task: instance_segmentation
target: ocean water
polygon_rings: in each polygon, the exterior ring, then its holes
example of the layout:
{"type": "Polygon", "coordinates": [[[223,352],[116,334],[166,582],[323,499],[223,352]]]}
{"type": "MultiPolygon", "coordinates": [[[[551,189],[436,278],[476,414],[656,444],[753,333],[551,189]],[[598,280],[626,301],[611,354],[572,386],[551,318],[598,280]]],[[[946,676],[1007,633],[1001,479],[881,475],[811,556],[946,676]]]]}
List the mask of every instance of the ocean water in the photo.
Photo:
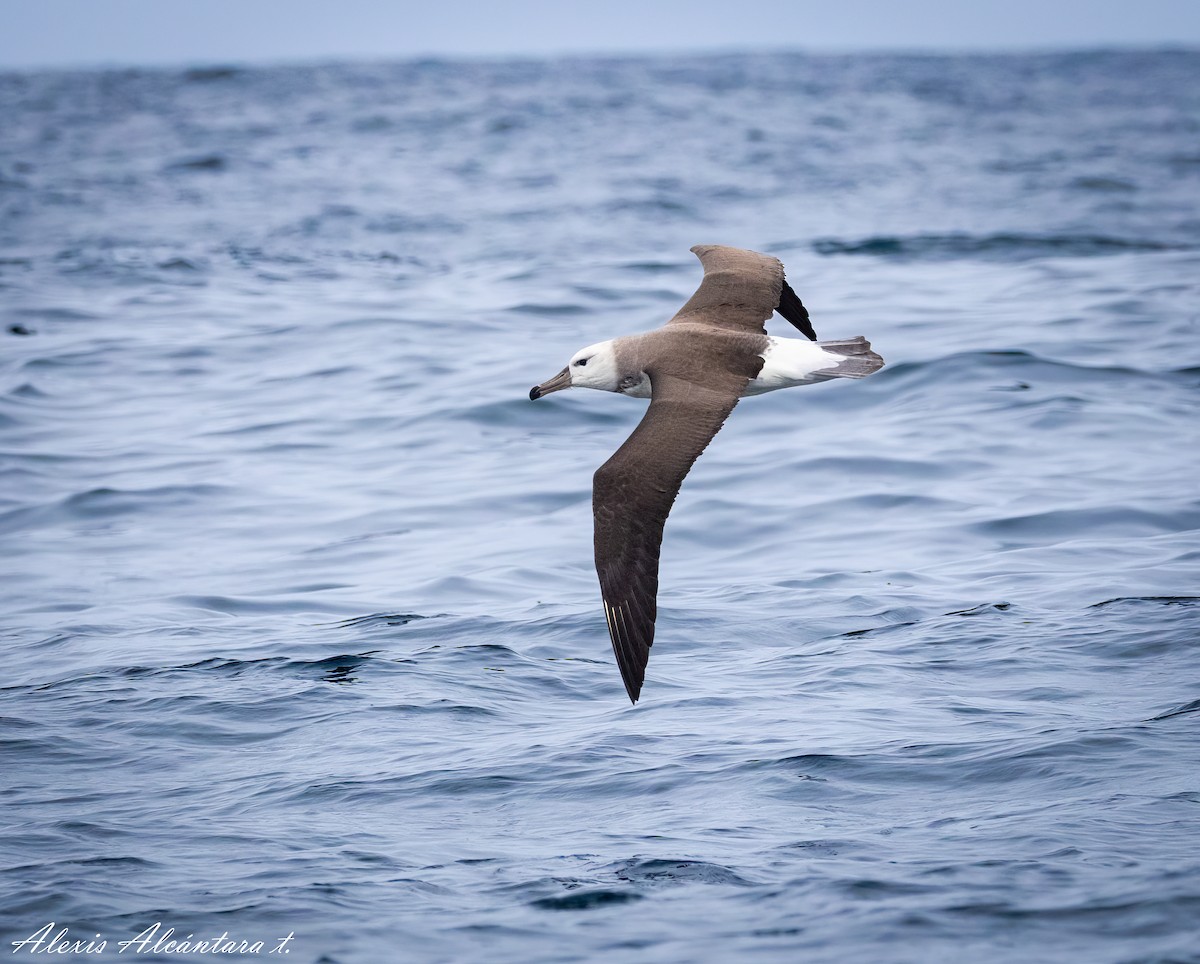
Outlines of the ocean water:
{"type": "Polygon", "coordinates": [[[210,960],[196,942],[224,937],[227,959],[330,962],[465,961],[1198,962],[1200,944],[1200,51],[965,57],[756,55],[493,62],[423,62],[0,74],[0,800],[0,929],[8,959],[67,959],[210,960]],[[691,473],[666,529],[658,635],[640,704],[629,705],[609,648],[591,560],[590,476],[634,426],[645,403],[590,391],[526,398],[581,345],[662,324],[699,283],[692,243],[728,243],[778,254],[823,338],[866,334],[889,363],[875,376],[746,399],[691,473]]]}

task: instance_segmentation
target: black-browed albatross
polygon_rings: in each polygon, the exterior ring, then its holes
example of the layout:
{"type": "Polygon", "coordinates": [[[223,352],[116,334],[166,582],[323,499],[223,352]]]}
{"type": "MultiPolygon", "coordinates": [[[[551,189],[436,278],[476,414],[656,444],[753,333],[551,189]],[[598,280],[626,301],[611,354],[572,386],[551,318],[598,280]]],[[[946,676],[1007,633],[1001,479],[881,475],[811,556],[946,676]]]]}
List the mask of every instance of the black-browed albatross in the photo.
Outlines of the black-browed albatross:
{"type": "Polygon", "coordinates": [[[685,476],[742,396],[840,378],[862,378],[885,364],[864,337],[818,342],[806,309],[785,280],[783,264],[776,258],[753,251],[717,245],[691,247],[705,272],[698,290],[664,327],[647,333],[608,340],[579,350],[560,373],[529,391],[531,400],[569,387],[587,387],[651,400],[645,415],[625,443],[594,473],[593,490],[595,561],[610,638],[628,695],[637,703],[654,637],[660,549],[664,524],[685,476]],[[770,338],[763,325],[776,310],[810,340],[770,338]]]}

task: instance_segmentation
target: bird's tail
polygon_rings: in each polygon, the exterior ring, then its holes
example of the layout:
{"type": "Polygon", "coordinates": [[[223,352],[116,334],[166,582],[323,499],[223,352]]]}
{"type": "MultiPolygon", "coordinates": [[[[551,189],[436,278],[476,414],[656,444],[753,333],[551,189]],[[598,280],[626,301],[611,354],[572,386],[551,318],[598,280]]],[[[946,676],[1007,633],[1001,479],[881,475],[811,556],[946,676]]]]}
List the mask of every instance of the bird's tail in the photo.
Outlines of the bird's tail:
{"type": "Polygon", "coordinates": [[[841,360],[835,368],[822,370],[821,374],[831,377],[862,378],[882,368],[886,364],[880,355],[871,350],[871,345],[862,335],[847,339],[823,341],[817,343],[820,348],[828,352],[841,356],[841,360]]]}

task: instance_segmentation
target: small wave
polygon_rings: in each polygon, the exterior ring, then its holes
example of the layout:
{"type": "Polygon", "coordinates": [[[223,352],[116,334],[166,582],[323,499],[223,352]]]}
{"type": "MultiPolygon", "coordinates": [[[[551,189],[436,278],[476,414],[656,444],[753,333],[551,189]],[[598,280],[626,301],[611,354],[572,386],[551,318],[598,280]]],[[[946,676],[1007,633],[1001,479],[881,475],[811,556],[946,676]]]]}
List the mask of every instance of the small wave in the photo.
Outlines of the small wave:
{"type": "Polygon", "coordinates": [[[413,613],[377,613],[345,619],[329,625],[339,628],[372,628],[380,626],[402,626],[417,620],[422,620],[434,617],[413,613]]]}
{"type": "Polygon", "coordinates": [[[1076,509],[1065,509],[1000,518],[977,523],[971,527],[975,532],[1005,539],[1028,539],[1040,544],[1048,539],[1095,538],[1100,535],[1132,537],[1190,530],[1200,526],[1200,512],[1189,508],[1172,514],[1153,512],[1132,507],[1116,505],[1076,509]]]}
{"type": "Polygon", "coordinates": [[[203,270],[203,266],[196,262],[180,256],[174,256],[158,263],[157,267],[162,270],[168,271],[199,272],[203,270]]]}
{"type": "Polygon", "coordinates": [[[227,169],[229,165],[228,159],[224,155],[216,154],[210,154],[194,157],[181,159],[166,165],[165,170],[169,172],[221,172],[227,169]]]}
{"type": "Polygon", "coordinates": [[[404,703],[388,705],[379,705],[378,709],[382,711],[402,714],[406,717],[429,716],[451,718],[455,719],[492,718],[500,717],[502,714],[499,710],[483,706],[457,702],[447,699],[441,699],[428,703],[404,703]]]}
{"type": "Polygon", "coordinates": [[[685,883],[697,883],[753,887],[753,883],[726,866],[700,860],[649,858],[635,858],[617,863],[612,867],[616,877],[626,881],[654,885],[685,883]]]}
{"type": "Polygon", "coordinates": [[[215,496],[227,491],[224,486],[204,483],[190,485],[171,485],[139,490],[126,490],[103,487],[75,494],[66,499],[63,505],[73,513],[83,517],[98,516],[140,511],[150,506],[177,505],[189,505],[197,499],[215,496]]]}
{"type": "Polygon", "coordinates": [[[783,845],[775,849],[782,852],[798,851],[808,856],[819,857],[828,857],[839,856],[844,852],[851,852],[861,849],[860,842],[843,839],[806,839],[783,845]]]}
{"type": "Polygon", "coordinates": [[[854,455],[845,456],[828,456],[809,459],[800,464],[806,472],[823,473],[835,478],[846,478],[861,477],[927,479],[952,475],[955,469],[945,463],[932,460],[919,460],[870,455],[854,455]]]}
{"type": "Polygon", "coordinates": [[[590,310],[586,305],[569,303],[548,303],[544,304],[528,303],[524,303],[504,308],[506,312],[519,315],[530,315],[554,318],[569,316],[577,316],[589,314],[590,310]]]}
{"type": "MultiPolygon", "coordinates": [[[[1103,921],[1104,927],[1112,934],[1135,933],[1159,926],[1158,922],[1178,917],[1195,919],[1200,910],[1200,897],[1185,894],[1130,901],[1092,900],[1077,904],[1028,907],[1017,906],[1009,902],[971,902],[948,907],[950,913],[994,918],[1003,921],[1027,921],[1052,923],[1058,927],[1103,921]]],[[[1154,960],[1185,962],[1189,957],[1165,956],[1154,960]]],[[[1148,960],[1152,958],[1130,958],[1134,960],[1148,960]]]]}
{"type": "Polygon", "coordinates": [[[235,78],[244,73],[241,69],[231,66],[215,66],[197,67],[186,70],[183,75],[184,81],[192,83],[208,83],[235,78]]]}
{"type": "Polygon", "coordinates": [[[530,902],[531,906],[547,910],[583,910],[626,903],[642,899],[644,895],[631,891],[601,888],[576,891],[560,896],[540,898],[530,902]]]}
{"type": "Polygon", "coordinates": [[[93,323],[103,318],[103,315],[74,308],[47,306],[49,307],[19,308],[11,312],[11,314],[24,318],[53,323],[60,322],[70,322],[93,323]]]}
{"type": "Polygon", "coordinates": [[[1131,606],[1149,603],[1158,605],[1173,606],[1187,606],[1200,604],[1200,596],[1140,596],[1138,597],[1118,597],[1093,604],[1092,608],[1100,608],[1117,605],[1131,606]]]}
{"type": "Polygon", "coordinates": [[[1149,240],[1085,234],[1071,235],[1004,233],[985,235],[951,233],[945,234],[883,235],[854,240],[823,238],[812,241],[812,249],[822,255],[864,255],[919,260],[951,260],[961,258],[977,258],[1007,260],[1022,260],[1043,257],[1089,257],[1124,253],[1193,250],[1195,246],[1149,240]]]}
{"type": "Polygon", "coordinates": [[[637,199],[620,199],[603,205],[602,211],[608,215],[632,214],[637,216],[658,218],[669,217],[696,218],[697,214],[691,205],[679,200],[663,197],[652,197],[637,199]]]}
{"type": "Polygon", "coordinates": [[[1071,187],[1079,190],[1106,193],[1125,193],[1137,191],[1137,185],[1129,180],[1110,177],[1078,177],[1071,182],[1071,187]]]}
{"type": "MultiPolygon", "coordinates": [[[[977,383],[982,370],[1001,372],[1014,380],[1012,384],[992,389],[1017,392],[1028,391],[1037,374],[1061,384],[1087,384],[1094,380],[1102,381],[1107,392],[1117,380],[1160,379],[1167,375],[1190,375],[1189,371],[1151,372],[1128,366],[1105,366],[1081,364],[1060,359],[1047,358],[1026,350],[982,350],[959,352],[922,361],[900,361],[890,365],[871,377],[875,386],[885,385],[894,380],[930,380],[944,386],[953,378],[977,383]]],[[[1040,398],[1027,404],[1042,404],[1045,400],[1040,398]]],[[[869,391],[872,385],[869,381],[861,387],[869,391]]],[[[1011,404],[1021,404],[1016,398],[1011,404]]]]}
{"type": "Polygon", "coordinates": [[[294,613],[303,605],[288,596],[280,598],[253,598],[217,595],[199,595],[183,594],[169,597],[168,601],[184,607],[229,615],[246,615],[266,613],[294,613]]]}
{"type": "Polygon", "coordinates": [[[398,793],[435,797],[442,796],[454,799],[476,795],[489,796],[516,795],[529,782],[524,775],[496,773],[471,773],[454,770],[432,770],[403,775],[374,778],[351,779],[311,784],[294,791],[294,800],[329,800],[349,804],[395,798],[398,793]]]}
{"type": "Polygon", "coordinates": [[[944,615],[952,616],[956,615],[961,616],[974,617],[982,615],[989,615],[996,611],[1006,611],[1011,608],[1011,603],[1001,602],[999,603],[986,603],[967,609],[948,612],[944,615]]]}
{"type": "Polygon", "coordinates": [[[679,274],[682,270],[681,265],[675,262],[644,260],[638,261],[629,261],[620,265],[621,270],[653,275],[666,274],[679,274]]]}
{"type": "Polygon", "coordinates": [[[200,671],[214,673],[232,678],[263,671],[285,670],[290,674],[301,676],[314,675],[324,677],[332,674],[341,678],[348,672],[373,662],[384,664],[393,661],[379,658],[376,652],[336,655],[314,660],[307,660],[278,656],[249,659],[212,657],[178,666],[157,667],[153,666],[133,666],[122,669],[119,675],[125,678],[134,678],[200,671]]]}
{"type": "Polygon", "coordinates": [[[1200,713],[1200,699],[1198,699],[1177,707],[1148,719],[1146,722],[1155,722],[1169,719],[1180,716],[1196,713],[1200,713]]]}
{"type": "Polygon", "coordinates": [[[143,490],[123,490],[100,488],[74,494],[50,505],[20,507],[0,515],[0,533],[38,529],[71,521],[104,519],[112,517],[154,512],[166,508],[185,508],[226,491],[221,485],[198,484],[187,486],[166,486],[143,490]]]}
{"type": "Polygon", "coordinates": [[[387,234],[461,233],[466,230],[465,225],[458,221],[438,215],[432,215],[428,217],[416,217],[405,213],[390,212],[370,221],[364,226],[368,232],[387,234]]]}

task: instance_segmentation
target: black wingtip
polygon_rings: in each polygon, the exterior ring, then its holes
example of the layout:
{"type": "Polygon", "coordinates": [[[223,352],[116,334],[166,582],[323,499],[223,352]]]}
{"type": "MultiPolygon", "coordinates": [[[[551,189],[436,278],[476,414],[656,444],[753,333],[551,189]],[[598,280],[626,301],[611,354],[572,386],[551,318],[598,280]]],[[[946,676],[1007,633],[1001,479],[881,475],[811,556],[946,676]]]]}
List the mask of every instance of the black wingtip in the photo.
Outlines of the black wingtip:
{"type": "Polygon", "coordinates": [[[811,340],[816,342],[817,338],[807,310],[798,297],[784,279],[781,288],[780,300],[775,310],[782,316],[811,340]]]}
{"type": "Polygon", "coordinates": [[[636,705],[640,697],[640,692],[642,688],[643,682],[636,679],[631,667],[629,667],[630,672],[626,674],[626,666],[620,665],[622,680],[631,703],[636,705]]]}

